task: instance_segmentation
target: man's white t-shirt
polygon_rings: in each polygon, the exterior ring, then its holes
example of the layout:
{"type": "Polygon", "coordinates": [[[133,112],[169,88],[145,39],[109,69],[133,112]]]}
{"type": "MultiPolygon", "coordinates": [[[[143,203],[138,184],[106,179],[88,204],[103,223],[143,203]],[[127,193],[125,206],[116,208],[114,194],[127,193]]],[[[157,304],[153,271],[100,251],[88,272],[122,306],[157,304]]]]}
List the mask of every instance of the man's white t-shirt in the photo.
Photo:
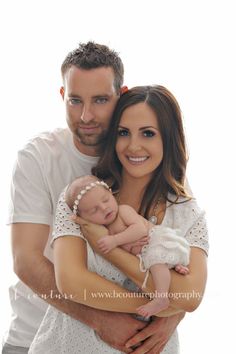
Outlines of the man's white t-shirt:
{"type": "MultiPolygon", "coordinates": [[[[50,225],[50,230],[53,223],[53,218],[55,214],[57,202],[60,194],[64,187],[77,177],[91,173],[91,168],[97,163],[97,157],[86,156],[78,151],[73,142],[73,138],[71,132],[67,129],[58,129],[52,132],[45,132],[32,139],[23,149],[19,151],[15,167],[13,173],[11,192],[11,199],[8,224],[20,222],[43,224],[50,225]]],[[[45,313],[48,304],[31,291],[31,290],[20,281],[15,285],[9,288],[10,298],[13,313],[12,320],[8,334],[5,340],[7,343],[18,346],[29,347],[45,313]]],[[[44,253],[46,257],[52,261],[52,256],[50,247],[51,231],[44,253]]]]}

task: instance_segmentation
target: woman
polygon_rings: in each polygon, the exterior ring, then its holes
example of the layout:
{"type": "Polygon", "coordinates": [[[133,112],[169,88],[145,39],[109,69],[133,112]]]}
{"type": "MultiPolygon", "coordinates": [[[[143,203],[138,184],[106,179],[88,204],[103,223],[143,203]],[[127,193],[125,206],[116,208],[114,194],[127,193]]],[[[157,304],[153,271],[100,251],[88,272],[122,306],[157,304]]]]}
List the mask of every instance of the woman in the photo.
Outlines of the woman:
{"type": "MultiPolygon", "coordinates": [[[[119,203],[128,204],[145,217],[158,224],[177,229],[188,241],[191,247],[189,275],[183,276],[172,270],[169,296],[170,302],[168,309],[158,314],[158,316],[169,316],[175,313],[195,310],[201,301],[206,281],[206,253],[208,249],[207,232],[204,214],[197,205],[195,200],[189,197],[184,186],[187,157],[181,115],[178,104],[172,94],[162,86],[135,87],[123,94],[118,103],[109,129],[105,152],[94,172],[98,177],[106,180],[116,194],[119,203]]],[[[145,304],[149,301],[146,297],[136,296],[122,287],[127,275],[139,286],[143,285],[144,275],[139,269],[139,259],[118,247],[101,257],[92,250],[97,250],[97,240],[106,233],[106,229],[90,224],[84,223],[82,236],[79,226],[70,221],[71,211],[65,202],[65,191],[59,199],[54,235],[54,261],[57,285],[61,293],[72,296],[74,301],[93,307],[110,311],[137,313],[136,308],[145,304]],[[83,235],[88,239],[88,243],[83,235]]],[[[28,353],[50,353],[68,352],[66,353],[119,353],[97,338],[93,330],[50,307],[28,353]]],[[[161,353],[178,354],[178,340],[175,332],[161,353]]],[[[149,277],[146,290],[149,294],[154,290],[153,279],[149,277]]]]}

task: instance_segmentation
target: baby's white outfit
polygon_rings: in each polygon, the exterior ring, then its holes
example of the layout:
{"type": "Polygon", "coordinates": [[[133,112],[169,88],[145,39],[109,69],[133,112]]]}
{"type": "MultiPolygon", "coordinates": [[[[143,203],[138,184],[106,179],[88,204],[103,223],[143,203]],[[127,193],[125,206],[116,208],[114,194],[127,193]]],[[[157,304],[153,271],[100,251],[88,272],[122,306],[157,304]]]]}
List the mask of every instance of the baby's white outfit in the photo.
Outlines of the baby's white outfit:
{"type": "Polygon", "coordinates": [[[185,238],[181,237],[180,232],[181,231],[160,225],[155,225],[150,229],[149,234],[150,239],[148,244],[142,247],[141,254],[139,255],[140,261],[140,271],[147,272],[142,288],[145,288],[149,269],[152,265],[159,264],[167,264],[168,268],[170,269],[179,264],[186,266],[189,264],[190,247],[189,244],[185,238]]]}

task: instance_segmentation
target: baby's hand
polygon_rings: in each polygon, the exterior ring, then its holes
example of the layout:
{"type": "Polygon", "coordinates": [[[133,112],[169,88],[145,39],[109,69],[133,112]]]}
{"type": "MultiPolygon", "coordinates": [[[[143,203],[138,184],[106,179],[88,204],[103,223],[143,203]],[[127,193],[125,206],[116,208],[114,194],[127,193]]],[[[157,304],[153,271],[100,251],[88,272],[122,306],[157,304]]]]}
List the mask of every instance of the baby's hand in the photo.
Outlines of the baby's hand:
{"type": "Polygon", "coordinates": [[[109,252],[111,250],[116,247],[116,245],[115,240],[113,236],[105,236],[103,237],[97,241],[98,246],[100,251],[101,251],[105,254],[109,252]]]}
{"type": "Polygon", "coordinates": [[[179,264],[175,266],[175,271],[183,275],[185,275],[189,274],[189,268],[180,264],[179,264]]]}

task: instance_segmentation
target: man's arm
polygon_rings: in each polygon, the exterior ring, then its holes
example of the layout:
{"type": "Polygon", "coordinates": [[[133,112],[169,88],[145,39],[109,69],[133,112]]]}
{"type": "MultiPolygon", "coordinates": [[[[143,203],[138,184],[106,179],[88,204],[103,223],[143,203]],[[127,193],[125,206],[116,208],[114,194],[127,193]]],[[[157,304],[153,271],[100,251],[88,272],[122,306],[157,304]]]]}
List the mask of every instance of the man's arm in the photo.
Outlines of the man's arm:
{"type": "Polygon", "coordinates": [[[52,305],[61,311],[93,328],[104,341],[117,349],[125,352],[129,352],[124,346],[125,342],[146,325],[134,319],[129,315],[99,310],[64,299],[58,291],[55,280],[54,266],[43,254],[48,237],[49,229],[49,225],[26,223],[17,223],[11,225],[12,248],[13,254],[14,270],[20,279],[40,297],[43,295],[43,300],[52,305]]]}

